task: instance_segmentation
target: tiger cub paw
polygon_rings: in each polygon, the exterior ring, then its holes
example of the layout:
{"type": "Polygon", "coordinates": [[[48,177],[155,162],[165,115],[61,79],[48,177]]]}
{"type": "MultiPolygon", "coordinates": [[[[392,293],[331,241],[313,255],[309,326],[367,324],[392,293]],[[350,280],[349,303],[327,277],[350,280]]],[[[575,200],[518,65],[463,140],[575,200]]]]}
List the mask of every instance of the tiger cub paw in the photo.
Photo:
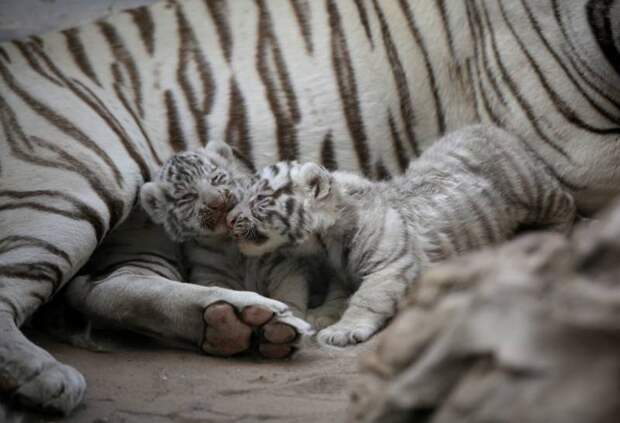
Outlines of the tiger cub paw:
{"type": "Polygon", "coordinates": [[[337,324],[335,324],[320,331],[317,336],[319,344],[327,346],[344,347],[357,344],[365,341],[371,337],[377,330],[374,326],[368,325],[345,326],[337,324]]]}

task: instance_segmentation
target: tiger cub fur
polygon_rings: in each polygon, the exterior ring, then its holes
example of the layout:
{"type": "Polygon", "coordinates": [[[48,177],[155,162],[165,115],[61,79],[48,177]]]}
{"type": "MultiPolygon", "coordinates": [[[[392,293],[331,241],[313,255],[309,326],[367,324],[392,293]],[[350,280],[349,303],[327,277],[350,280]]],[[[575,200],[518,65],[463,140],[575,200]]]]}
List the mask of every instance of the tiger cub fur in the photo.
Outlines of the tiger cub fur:
{"type": "Polygon", "coordinates": [[[341,292],[328,292],[321,284],[315,289],[316,281],[330,273],[325,261],[314,257],[288,257],[277,252],[260,258],[248,258],[240,253],[235,242],[229,238],[225,218],[228,212],[237,204],[253,178],[253,171],[229,145],[218,142],[211,142],[203,149],[179,153],[171,157],[162,167],[155,181],[144,184],[140,193],[141,205],[155,223],[163,225],[169,237],[182,244],[183,255],[186,262],[189,282],[201,285],[252,291],[287,304],[295,316],[308,319],[316,327],[324,327],[336,321],[345,301],[341,292]],[[316,306],[324,297],[326,301],[323,306],[316,308],[307,316],[308,306],[316,306]]]}
{"type": "Polygon", "coordinates": [[[330,172],[313,163],[282,162],[264,169],[239,204],[227,216],[242,253],[255,256],[284,249],[305,254],[323,250],[332,264],[346,276],[348,285],[355,291],[341,320],[318,333],[319,343],[342,346],[364,341],[376,332],[395,313],[397,305],[407,289],[430,263],[477,248],[501,242],[514,234],[517,229],[529,226],[545,226],[564,232],[571,228],[575,214],[574,199],[547,170],[531,156],[522,142],[502,129],[486,126],[474,126],[445,136],[410,164],[405,174],[387,182],[375,182],[344,172],[330,172]]]}

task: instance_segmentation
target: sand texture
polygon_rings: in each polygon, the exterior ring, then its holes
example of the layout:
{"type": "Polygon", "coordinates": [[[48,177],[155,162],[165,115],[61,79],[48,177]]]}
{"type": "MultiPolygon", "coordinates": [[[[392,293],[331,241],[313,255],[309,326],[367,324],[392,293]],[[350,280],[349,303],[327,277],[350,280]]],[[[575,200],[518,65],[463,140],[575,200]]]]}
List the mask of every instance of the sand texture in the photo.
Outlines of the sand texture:
{"type": "Polygon", "coordinates": [[[372,347],[371,343],[339,351],[326,351],[312,346],[291,359],[278,361],[246,357],[224,359],[211,357],[192,352],[152,347],[124,347],[119,351],[100,353],[80,349],[40,336],[34,336],[35,341],[61,361],[78,369],[87,378],[88,388],[86,402],[66,418],[52,418],[12,411],[0,411],[0,421],[30,422],[49,421],[101,423],[124,422],[162,423],[167,422],[248,422],[265,421],[288,422],[343,422],[348,404],[351,383],[358,377],[357,355],[372,347]]]}

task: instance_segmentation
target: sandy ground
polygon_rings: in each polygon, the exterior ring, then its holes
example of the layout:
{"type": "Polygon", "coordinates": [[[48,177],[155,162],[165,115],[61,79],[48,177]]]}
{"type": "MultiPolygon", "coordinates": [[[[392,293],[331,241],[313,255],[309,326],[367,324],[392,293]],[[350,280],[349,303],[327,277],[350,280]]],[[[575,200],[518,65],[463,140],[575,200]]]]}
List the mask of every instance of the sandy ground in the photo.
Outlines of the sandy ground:
{"type": "Polygon", "coordinates": [[[372,347],[372,343],[340,351],[327,351],[312,347],[287,360],[277,361],[246,357],[226,359],[210,357],[191,352],[149,347],[123,347],[120,351],[100,353],[75,348],[36,334],[34,340],[60,360],[77,368],[87,379],[88,389],[85,403],[68,417],[62,419],[12,412],[3,416],[0,409],[0,419],[22,423],[60,421],[70,423],[76,422],[101,423],[129,422],[150,423],[179,422],[250,422],[264,421],[287,422],[338,422],[344,419],[351,383],[357,379],[357,355],[372,347]]]}

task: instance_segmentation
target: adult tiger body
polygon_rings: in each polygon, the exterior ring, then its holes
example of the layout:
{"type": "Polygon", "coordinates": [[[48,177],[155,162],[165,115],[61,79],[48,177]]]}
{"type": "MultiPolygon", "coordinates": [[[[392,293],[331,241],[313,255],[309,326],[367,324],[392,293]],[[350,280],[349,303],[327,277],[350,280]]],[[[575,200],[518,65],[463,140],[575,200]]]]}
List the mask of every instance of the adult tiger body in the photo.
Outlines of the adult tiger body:
{"type": "MultiPolygon", "coordinates": [[[[24,339],[17,327],[75,274],[111,230],[121,224],[134,206],[138,189],[171,153],[223,139],[235,146],[260,167],[277,159],[317,161],[332,169],[357,170],[376,179],[404,170],[409,160],[445,132],[479,122],[497,123],[523,139],[543,164],[571,190],[582,212],[596,211],[620,190],[620,66],[618,35],[620,31],[620,2],[611,0],[428,1],[298,0],[242,1],[188,0],[181,2],[165,2],[82,27],[0,45],[0,266],[1,388],[36,406],[68,411],[82,398],[84,380],[24,339]]],[[[93,301],[90,288],[77,285],[87,313],[106,313],[99,300],[107,298],[124,299],[123,307],[130,307],[135,298],[144,298],[147,278],[175,279],[180,274],[173,262],[160,261],[156,270],[143,261],[138,267],[135,251],[152,256],[172,247],[153,242],[145,246],[136,241],[129,257],[104,276],[104,291],[93,301]]],[[[203,311],[210,302],[195,303],[196,292],[161,309],[171,318],[193,309],[203,311]]],[[[206,324],[201,317],[187,326],[206,324]]]]}

